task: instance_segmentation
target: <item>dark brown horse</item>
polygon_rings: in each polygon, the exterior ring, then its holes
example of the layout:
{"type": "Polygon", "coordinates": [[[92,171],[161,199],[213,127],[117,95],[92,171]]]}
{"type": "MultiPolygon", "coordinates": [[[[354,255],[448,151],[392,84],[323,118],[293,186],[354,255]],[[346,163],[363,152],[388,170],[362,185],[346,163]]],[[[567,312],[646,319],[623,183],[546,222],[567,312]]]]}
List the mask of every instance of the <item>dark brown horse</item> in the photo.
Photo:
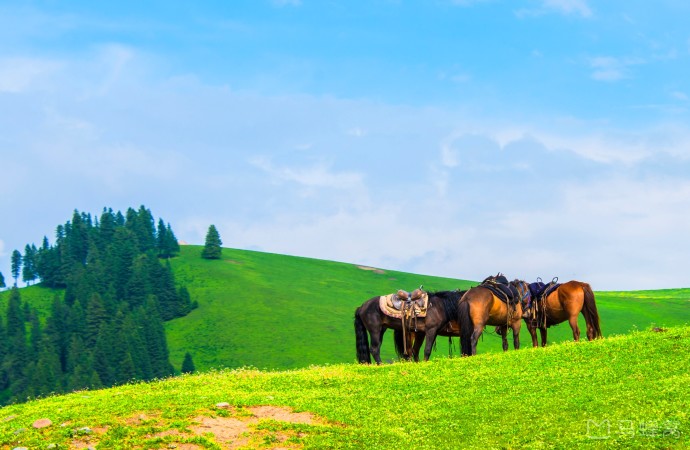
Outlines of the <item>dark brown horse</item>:
{"type": "Polygon", "coordinates": [[[519,297],[515,305],[511,306],[497,297],[489,288],[481,285],[471,288],[463,297],[458,306],[458,320],[461,331],[461,347],[463,355],[475,355],[477,342],[486,325],[494,325],[502,338],[504,351],[508,351],[507,332],[509,326],[513,332],[513,344],[516,351],[520,346],[519,333],[521,328],[523,303],[529,299],[529,289],[526,282],[518,280],[514,280],[509,283],[516,288],[519,297]]]}
{"type": "MultiPolygon", "coordinates": [[[[397,354],[404,358],[412,357],[415,361],[419,361],[419,351],[426,338],[426,344],[424,354],[424,361],[428,360],[437,336],[459,336],[459,328],[456,321],[457,313],[457,304],[465,291],[443,291],[428,293],[429,298],[426,317],[416,319],[416,328],[406,329],[407,336],[414,336],[412,349],[406,356],[401,349],[405,343],[402,338],[402,333],[396,333],[395,340],[397,354]]],[[[379,295],[368,300],[355,310],[354,321],[358,363],[371,363],[372,356],[377,364],[381,364],[380,349],[385,329],[403,330],[402,320],[384,314],[379,305],[379,295]]],[[[409,349],[410,340],[406,343],[409,349]]]]}
{"type": "Polygon", "coordinates": [[[542,300],[533,299],[530,309],[525,311],[525,321],[531,336],[534,348],[538,346],[536,330],[540,330],[542,347],[547,344],[547,327],[568,321],[572,330],[574,340],[578,341],[580,337],[580,330],[578,324],[578,317],[581,312],[584,317],[587,329],[586,334],[589,340],[595,339],[602,336],[600,325],[600,320],[595,302],[594,295],[590,285],[583,282],[572,280],[559,286],[542,300]]]}

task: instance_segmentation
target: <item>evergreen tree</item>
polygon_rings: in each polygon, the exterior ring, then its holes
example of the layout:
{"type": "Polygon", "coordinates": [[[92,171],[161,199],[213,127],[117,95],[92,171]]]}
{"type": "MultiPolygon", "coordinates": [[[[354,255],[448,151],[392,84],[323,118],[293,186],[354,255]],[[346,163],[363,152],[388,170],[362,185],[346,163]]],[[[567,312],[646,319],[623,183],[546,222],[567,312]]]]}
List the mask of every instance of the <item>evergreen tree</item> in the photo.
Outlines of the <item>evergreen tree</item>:
{"type": "Polygon", "coordinates": [[[101,296],[96,293],[94,293],[91,298],[87,307],[86,314],[86,321],[84,341],[88,347],[92,348],[96,343],[102,326],[106,324],[108,316],[103,303],[101,296]]]}
{"type": "Polygon", "coordinates": [[[166,247],[171,256],[175,256],[179,254],[180,250],[180,246],[178,241],[172,229],[170,224],[168,223],[166,227],[166,247]]]}
{"type": "Polygon", "coordinates": [[[216,225],[210,225],[205,239],[205,245],[202,251],[202,258],[207,259],[220,259],[222,250],[222,242],[219,234],[215,226],[216,225]]]}
{"type": "Polygon", "coordinates": [[[11,258],[11,272],[14,279],[14,285],[16,288],[19,275],[21,270],[22,260],[22,256],[19,251],[15,249],[12,253],[11,258]]]}
{"type": "MultiPolygon", "coordinates": [[[[177,286],[169,261],[162,263],[156,256],[169,258],[179,253],[179,245],[169,224],[159,219],[157,232],[150,211],[143,206],[137,211],[130,208],[126,215],[104,208],[100,218],[92,219],[91,215],[74,211],[71,220],[57,227],[55,244],[51,246],[46,236],[38,250],[34,245],[27,245],[23,257],[17,250],[13,255],[13,272],[16,287],[20,274],[28,285],[38,279],[47,287],[64,289],[64,294],[56,294],[48,316],[43,323],[28,302],[22,302],[17,288],[8,296],[6,320],[0,320],[0,403],[69,390],[110,386],[133,379],[147,380],[171,375],[175,372],[170,362],[163,321],[184,315],[195,307],[185,286],[177,286]]],[[[5,285],[0,273],[0,287],[5,285]]]]}
{"type": "Polygon", "coordinates": [[[191,354],[188,352],[186,352],[184,358],[181,368],[181,373],[192,373],[196,371],[192,358],[191,354]]]}
{"type": "Polygon", "coordinates": [[[4,277],[1,271],[0,274],[0,289],[5,288],[6,286],[4,277]]]}
{"type": "Polygon", "coordinates": [[[31,245],[31,246],[27,244],[25,247],[25,252],[23,258],[22,280],[29,286],[32,282],[36,280],[37,276],[37,269],[36,265],[37,251],[35,245],[31,245]]]}
{"type": "Polygon", "coordinates": [[[22,310],[20,293],[18,288],[14,287],[11,291],[8,302],[7,311],[7,318],[6,329],[8,345],[8,353],[3,364],[5,371],[6,369],[11,394],[15,400],[22,399],[27,387],[28,383],[26,376],[27,365],[29,361],[28,357],[26,333],[24,318],[24,314],[22,310]]]}
{"type": "Polygon", "coordinates": [[[158,256],[161,258],[169,258],[179,254],[179,244],[169,224],[166,225],[162,219],[159,219],[157,231],[157,244],[158,256]]]}

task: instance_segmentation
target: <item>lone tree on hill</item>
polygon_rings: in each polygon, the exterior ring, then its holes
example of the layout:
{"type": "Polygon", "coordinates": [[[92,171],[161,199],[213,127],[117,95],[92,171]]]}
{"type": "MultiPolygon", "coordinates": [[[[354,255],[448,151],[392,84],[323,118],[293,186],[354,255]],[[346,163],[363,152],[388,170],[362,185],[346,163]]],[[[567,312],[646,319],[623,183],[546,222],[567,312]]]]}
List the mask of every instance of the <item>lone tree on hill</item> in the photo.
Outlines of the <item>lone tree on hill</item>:
{"type": "Polygon", "coordinates": [[[222,246],[221,248],[222,242],[219,233],[214,225],[210,225],[205,239],[205,245],[201,256],[205,259],[221,259],[222,246]]]}
{"type": "Polygon", "coordinates": [[[184,358],[181,368],[181,373],[192,373],[196,371],[195,366],[193,362],[191,354],[188,352],[186,352],[184,358]]]}

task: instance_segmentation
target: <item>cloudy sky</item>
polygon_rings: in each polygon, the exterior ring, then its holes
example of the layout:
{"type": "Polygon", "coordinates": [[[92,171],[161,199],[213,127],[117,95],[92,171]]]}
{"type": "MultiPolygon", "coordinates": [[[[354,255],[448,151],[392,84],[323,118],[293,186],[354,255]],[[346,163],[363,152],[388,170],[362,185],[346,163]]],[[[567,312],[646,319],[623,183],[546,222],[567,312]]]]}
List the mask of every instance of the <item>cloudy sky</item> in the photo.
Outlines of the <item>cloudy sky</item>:
{"type": "Polygon", "coordinates": [[[171,224],[179,240],[202,245],[209,224],[217,225],[225,246],[320,258],[420,273],[477,280],[500,271],[512,278],[590,281],[596,291],[690,287],[690,4],[684,0],[635,1],[543,0],[330,1],[312,0],[254,0],[226,2],[106,2],[2,1],[0,13],[0,270],[10,284],[10,252],[47,237],[53,243],[55,226],[69,220],[74,209],[98,215],[105,206],[121,210],[144,205],[171,224]]]}

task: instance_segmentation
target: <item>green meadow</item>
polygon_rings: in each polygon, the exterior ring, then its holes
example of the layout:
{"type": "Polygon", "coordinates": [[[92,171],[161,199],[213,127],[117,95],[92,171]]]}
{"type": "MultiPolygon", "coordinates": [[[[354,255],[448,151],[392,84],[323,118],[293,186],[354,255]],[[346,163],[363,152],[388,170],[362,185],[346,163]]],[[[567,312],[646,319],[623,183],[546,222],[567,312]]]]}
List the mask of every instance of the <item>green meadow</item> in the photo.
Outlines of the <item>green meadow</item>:
{"type": "MultiPolygon", "coordinates": [[[[182,246],[180,256],[171,260],[177,283],[187,285],[193,300],[198,301],[199,307],[186,316],[166,323],[166,330],[172,363],[179,371],[185,352],[190,351],[197,370],[246,367],[262,369],[292,369],[324,364],[347,363],[356,361],[353,321],[355,309],[369,298],[402,289],[411,290],[422,285],[428,290],[467,289],[478,282],[391,271],[346,263],[236,249],[224,248],[221,260],[207,260],[200,258],[202,246],[182,246]]],[[[690,289],[672,289],[649,291],[601,292],[593,285],[604,336],[612,336],[649,328],[690,325],[690,289]]],[[[22,298],[46,313],[54,296],[63,292],[37,286],[21,289],[22,298]]],[[[478,345],[478,353],[501,352],[501,340],[488,326],[478,345]]],[[[449,347],[448,338],[440,337],[432,359],[445,358],[459,354],[459,340],[455,337],[449,347]]],[[[564,342],[572,339],[570,327],[564,323],[549,329],[549,342],[564,342]]],[[[382,358],[389,361],[396,359],[390,331],[383,342],[382,358]]],[[[522,348],[531,347],[531,340],[524,326],[521,332],[522,348]]],[[[0,303],[9,294],[3,291],[0,295],[0,303]]],[[[508,274],[509,278],[520,278],[520,274],[508,274]]],[[[584,319],[579,320],[584,331],[584,319]]]]}
{"type": "Polygon", "coordinates": [[[688,359],[690,348],[690,327],[673,327],[660,332],[644,331],[592,341],[567,342],[544,348],[529,348],[516,352],[487,353],[470,358],[437,358],[427,363],[400,362],[378,366],[338,364],[279,371],[244,369],[216,371],[139,384],[132,384],[99,391],[83,391],[6,407],[0,409],[0,446],[4,448],[77,448],[140,449],[303,448],[495,448],[514,449],[589,448],[662,449],[690,447],[690,377],[688,359]],[[50,419],[48,427],[36,429],[32,426],[38,419],[50,419]]]}
{"type": "MultiPolygon", "coordinates": [[[[401,289],[411,290],[422,284],[426,290],[466,289],[477,282],[398,272],[352,264],[225,248],[221,260],[202,260],[199,246],[182,246],[181,255],[171,261],[178,283],[186,285],[199,306],[187,316],[165,324],[173,366],[179,369],[185,352],[192,353],[198,374],[45,398],[3,408],[0,412],[0,448],[76,448],[141,449],[300,448],[685,448],[690,447],[690,289],[595,293],[605,338],[591,342],[572,342],[570,328],[564,324],[549,329],[550,347],[534,349],[523,326],[521,351],[500,352],[500,339],[488,328],[479,344],[479,355],[472,358],[449,357],[448,338],[440,338],[430,363],[395,362],[391,335],[384,344],[383,357],[392,364],[365,366],[355,363],[353,316],[355,308],[369,298],[401,289]],[[33,428],[37,419],[50,419],[47,428],[33,428]]],[[[45,315],[54,297],[64,293],[37,286],[21,289],[21,296],[45,315]]],[[[455,338],[450,346],[457,357],[459,344],[455,338]]]]}

